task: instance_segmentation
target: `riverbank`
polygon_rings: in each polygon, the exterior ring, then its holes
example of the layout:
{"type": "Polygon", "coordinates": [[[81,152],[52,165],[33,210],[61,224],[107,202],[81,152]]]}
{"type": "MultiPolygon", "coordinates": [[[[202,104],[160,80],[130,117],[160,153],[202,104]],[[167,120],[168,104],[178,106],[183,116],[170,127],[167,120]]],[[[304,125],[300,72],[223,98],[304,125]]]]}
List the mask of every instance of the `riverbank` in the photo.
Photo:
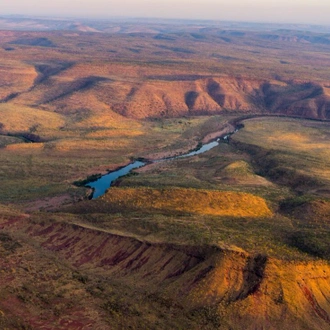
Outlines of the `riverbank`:
{"type": "Polygon", "coordinates": [[[170,161],[181,158],[191,157],[205,152],[219,145],[220,138],[226,139],[227,136],[234,134],[237,130],[234,126],[230,124],[226,124],[221,131],[211,133],[205,138],[202,140],[211,141],[207,143],[201,143],[197,145],[197,147],[185,153],[177,153],[173,156],[165,156],[161,158],[155,159],[148,159],[145,161],[141,161],[137,160],[129,164],[124,167],[121,167],[116,170],[102,176],[83,185],[94,190],[89,199],[95,199],[105,194],[111,186],[113,182],[122,177],[131,174],[134,169],[142,168],[149,164],[154,164],[159,163],[165,161],[170,161]]]}

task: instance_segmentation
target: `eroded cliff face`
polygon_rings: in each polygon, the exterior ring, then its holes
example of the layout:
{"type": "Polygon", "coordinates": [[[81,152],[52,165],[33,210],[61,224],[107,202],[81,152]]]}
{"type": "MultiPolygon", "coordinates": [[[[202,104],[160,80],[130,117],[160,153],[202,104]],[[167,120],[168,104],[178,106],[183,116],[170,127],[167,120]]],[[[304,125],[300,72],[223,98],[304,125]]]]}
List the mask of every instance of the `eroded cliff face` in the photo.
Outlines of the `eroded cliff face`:
{"type": "Polygon", "coordinates": [[[280,327],[284,329],[327,329],[329,325],[329,298],[330,290],[329,265],[323,262],[316,262],[304,263],[294,262],[290,263],[272,259],[268,259],[264,256],[258,255],[254,256],[230,255],[217,260],[214,268],[190,293],[191,301],[198,306],[215,304],[226,325],[222,328],[257,329],[276,329],[280,327]]]}
{"type": "Polygon", "coordinates": [[[251,98],[256,96],[262,82],[260,81],[248,80],[227,77],[223,78],[210,78],[191,81],[149,81],[137,87],[122,104],[124,109],[124,115],[141,118],[146,117],[170,116],[209,114],[220,112],[224,110],[235,110],[245,112],[251,110],[257,111],[258,107],[251,103],[251,98]]]}
{"type": "MultiPolygon", "coordinates": [[[[325,83],[324,85],[308,82],[293,82],[265,81],[246,78],[224,77],[212,77],[204,79],[200,79],[192,81],[168,81],[164,80],[148,81],[137,84],[109,84],[109,90],[103,83],[104,91],[96,86],[98,90],[98,100],[106,104],[115,111],[125,116],[135,118],[162,117],[174,117],[186,115],[214,114],[226,111],[232,112],[281,114],[323,119],[330,119],[330,96],[329,89],[325,83]],[[127,90],[127,94],[123,94],[123,90],[127,90]],[[109,93],[113,97],[109,100],[109,93]]],[[[60,102],[59,108],[63,108],[66,104],[60,102]]]]}
{"type": "Polygon", "coordinates": [[[129,79],[110,79],[102,74],[102,70],[94,73],[82,70],[77,77],[78,67],[66,62],[48,65],[32,67],[30,71],[34,74],[34,80],[23,79],[27,86],[24,91],[19,84],[20,76],[11,74],[18,81],[4,90],[0,87],[0,94],[3,94],[2,102],[38,107],[46,110],[68,115],[87,110],[91,113],[99,113],[102,108],[102,113],[117,114],[136,119],[167,117],[176,117],[188,115],[214,114],[226,111],[231,112],[281,114],[322,119],[330,119],[330,88],[329,82],[297,81],[284,81],[264,79],[255,79],[250,77],[218,76],[201,77],[195,76],[169,75],[142,77],[133,77],[129,79]]]}
{"type": "MultiPolygon", "coordinates": [[[[27,252],[26,246],[37,249],[41,257],[40,263],[50,262],[49,256],[79,272],[81,276],[101,278],[105,281],[146,293],[148,297],[156,296],[176,306],[184,313],[191,315],[206,313],[208,322],[207,328],[232,329],[279,329],[328,329],[330,325],[330,265],[324,261],[294,262],[273,259],[261,254],[251,255],[238,249],[223,249],[215,246],[203,247],[147,242],[131,237],[122,236],[76,224],[68,224],[56,221],[39,222],[27,217],[6,217],[1,219],[1,229],[22,243],[15,248],[19,256],[27,252]]],[[[14,311],[28,323],[40,324],[35,319],[31,322],[29,311],[31,302],[26,301],[21,313],[18,309],[14,311]]],[[[8,285],[17,285],[17,281],[22,280],[19,269],[8,275],[6,270],[1,276],[3,280],[7,275],[8,285]]],[[[2,317],[11,313],[4,301],[0,301],[0,306],[4,311],[2,317]]],[[[96,312],[100,297],[93,300],[89,297],[89,302],[96,312]]],[[[64,324],[60,325],[54,321],[54,329],[72,329],[64,324]]],[[[26,274],[25,281],[34,272],[31,268],[26,274]]],[[[30,267],[37,267],[32,261],[30,267]]],[[[102,323],[98,315],[97,321],[102,323]]],[[[12,268],[17,266],[12,262],[12,268]]],[[[13,296],[13,292],[6,294],[13,296]]]]}

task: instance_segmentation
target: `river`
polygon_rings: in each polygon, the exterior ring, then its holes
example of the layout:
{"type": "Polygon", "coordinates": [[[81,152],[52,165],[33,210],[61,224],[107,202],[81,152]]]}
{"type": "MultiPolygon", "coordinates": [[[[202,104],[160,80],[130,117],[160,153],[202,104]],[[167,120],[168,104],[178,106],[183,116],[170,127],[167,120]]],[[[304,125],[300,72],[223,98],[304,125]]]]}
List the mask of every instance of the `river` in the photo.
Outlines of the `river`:
{"type": "Polygon", "coordinates": [[[130,173],[134,169],[140,168],[148,164],[153,163],[157,163],[165,161],[169,161],[182,158],[191,157],[206,152],[219,145],[220,141],[224,141],[228,140],[229,136],[233,134],[239,130],[235,129],[233,132],[221,137],[216,138],[215,140],[208,143],[204,144],[199,148],[190,152],[176,156],[150,161],[143,161],[137,160],[127,165],[109,173],[104,175],[95,181],[87,183],[85,186],[93,189],[92,199],[96,199],[106,193],[107,189],[110,188],[112,183],[117,179],[130,173]]]}

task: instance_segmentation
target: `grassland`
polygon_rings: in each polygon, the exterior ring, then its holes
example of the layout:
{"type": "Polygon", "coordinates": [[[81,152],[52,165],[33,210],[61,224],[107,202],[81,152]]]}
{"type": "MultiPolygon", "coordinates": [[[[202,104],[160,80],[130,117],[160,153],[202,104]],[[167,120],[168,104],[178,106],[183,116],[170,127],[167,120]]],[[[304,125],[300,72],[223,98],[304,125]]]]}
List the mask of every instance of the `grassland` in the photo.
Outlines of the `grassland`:
{"type": "Polygon", "coordinates": [[[329,151],[330,131],[329,120],[329,37],[315,32],[279,31],[268,34],[249,30],[245,32],[214,28],[192,32],[190,27],[176,27],[177,31],[163,31],[163,27],[150,26],[147,33],[137,33],[137,26],[123,26],[121,31],[134,33],[108,33],[113,27],[100,24],[89,28],[107,33],[93,33],[87,26],[75,25],[74,30],[53,32],[1,32],[0,53],[2,57],[0,93],[0,240],[1,272],[0,327],[24,329],[49,327],[55,329],[99,328],[174,329],[245,329],[266,328],[327,329],[329,325],[330,188],[329,151]],[[118,180],[104,197],[88,201],[89,189],[72,184],[93,174],[106,173],[139,157],[157,159],[181,154],[216,136],[238,121],[245,126],[210,151],[194,157],[151,163],[118,180]],[[241,121],[240,117],[252,114],[264,116],[241,121]],[[275,117],[274,113],[298,118],[275,117]],[[76,28],[91,31],[87,35],[76,28]]]}
{"type": "Polygon", "coordinates": [[[295,190],[304,193],[327,195],[326,191],[329,187],[329,175],[328,162],[329,156],[328,145],[329,137],[328,133],[329,123],[316,123],[312,121],[303,121],[291,119],[283,119],[261,120],[255,119],[246,121],[245,129],[235,135],[234,140],[238,144],[243,144],[247,140],[252,147],[250,152],[255,152],[254,156],[256,166],[260,165],[260,171],[274,181],[281,183],[285,183],[295,190]],[[272,132],[268,136],[267,132],[272,132]],[[254,146],[256,150],[252,150],[254,146]]]}
{"type": "Polygon", "coordinates": [[[158,210],[200,214],[211,215],[239,217],[249,217],[254,218],[271,216],[272,215],[264,200],[249,194],[226,192],[211,192],[207,190],[179,189],[166,189],[160,190],[144,188],[133,189],[131,188],[123,189],[114,187],[111,192],[101,197],[102,202],[109,203],[109,209],[113,209],[117,207],[127,209],[158,210]]]}
{"type": "MultiPolygon", "coordinates": [[[[162,239],[191,244],[201,243],[237,245],[251,252],[262,251],[267,254],[286,259],[312,258],[317,257],[328,258],[329,248],[328,206],[327,151],[325,135],[328,131],[328,123],[279,118],[260,118],[244,121],[245,127],[231,138],[230,143],[222,143],[216,148],[204,154],[191,158],[153,164],[136,171],[136,175],[132,175],[118,180],[116,185],[124,189],[112,188],[104,199],[81,204],[73,208],[73,213],[86,214],[85,221],[124,233],[132,232],[147,239],[155,238],[158,234],[162,239]],[[218,191],[235,193],[248,192],[265,199],[275,215],[262,216],[260,220],[254,221],[252,217],[247,215],[235,218],[235,212],[239,212],[239,204],[234,201],[231,208],[229,199],[227,207],[232,213],[215,216],[206,215],[210,201],[199,197],[189,206],[185,207],[187,201],[194,200],[194,191],[186,188],[193,188],[198,189],[207,189],[207,194],[214,204],[220,206],[215,197],[218,191]],[[170,187],[177,187],[175,198],[167,200],[166,195],[159,194],[159,188],[166,192],[170,187]],[[199,214],[204,212],[203,218],[193,214],[195,207],[199,214]],[[138,191],[144,191],[140,199],[138,191]],[[148,187],[143,189],[134,187],[148,187]]],[[[245,202],[253,208],[252,197],[245,202]]]]}
{"type": "MultiPolygon", "coordinates": [[[[66,195],[66,202],[82,198],[88,193],[87,189],[74,187],[72,183],[77,180],[81,180],[94,173],[102,173],[128,163],[131,158],[148,155],[156,151],[163,154],[176,153],[194,148],[203,134],[224,123],[225,119],[217,119],[213,126],[207,129],[208,117],[189,118],[180,120],[176,119],[159,120],[143,123],[117,116],[113,119],[105,115],[98,118],[98,123],[102,122],[102,127],[95,125],[95,117],[74,123],[68,117],[59,130],[54,129],[58,122],[53,121],[50,128],[46,126],[48,120],[38,125],[39,117],[31,123],[29,115],[19,121],[22,126],[16,129],[6,131],[17,137],[2,136],[3,147],[0,154],[1,162],[1,183],[4,191],[1,197],[1,202],[24,205],[43,198],[49,198],[66,195]],[[40,137],[45,142],[24,142],[24,137],[40,137]],[[24,127],[31,127],[31,125],[35,127],[34,131],[20,129],[24,127]],[[152,146],[149,141],[153,141],[152,146]]],[[[17,107],[11,107],[11,119],[14,123],[24,109],[17,107]]],[[[59,115],[47,112],[45,113],[57,119],[59,115]]]]}
{"type": "Polygon", "coordinates": [[[303,36],[294,37],[297,31],[282,31],[283,36],[275,38],[251,31],[237,33],[219,28],[204,31],[202,26],[197,39],[192,31],[175,32],[169,35],[155,32],[143,33],[96,33],[89,35],[78,31],[72,34],[65,32],[3,32],[0,54],[3,58],[11,58],[3,62],[3,78],[4,84],[0,86],[0,99],[7,102],[73,116],[78,119],[85,114],[98,114],[106,112],[113,117],[113,112],[130,117],[140,118],[161,117],[180,117],[187,115],[213,114],[226,111],[263,112],[273,112],[321,118],[328,118],[327,108],[329,103],[328,70],[329,55],[327,39],[320,43],[317,34],[310,36],[305,40],[303,36]],[[40,44],[40,40],[47,41],[52,47],[40,44]],[[28,42],[22,43],[22,38],[28,42]]]}

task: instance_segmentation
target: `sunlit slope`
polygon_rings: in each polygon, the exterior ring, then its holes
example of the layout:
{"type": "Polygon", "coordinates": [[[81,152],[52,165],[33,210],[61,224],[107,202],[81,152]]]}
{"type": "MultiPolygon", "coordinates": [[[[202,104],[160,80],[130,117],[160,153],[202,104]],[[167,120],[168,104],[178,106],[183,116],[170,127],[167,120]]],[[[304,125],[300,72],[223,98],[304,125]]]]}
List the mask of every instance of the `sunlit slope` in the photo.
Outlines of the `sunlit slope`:
{"type": "Polygon", "coordinates": [[[233,328],[238,329],[254,329],[259,328],[276,329],[280,328],[285,329],[327,329],[330,324],[330,308],[328,298],[330,294],[329,264],[322,262],[299,263],[295,262],[289,263],[267,258],[261,255],[245,257],[225,252],[223,256],[215,260],[214,266],[189,294],[187,300],[192,306],[209,307],[214,306],[218,313],[218,328],[223,329],[233,328]]]}
{"type": "Polygon", "coordinates": [[[84,196],[88,193],[87,189],[82,187],[78,188],[73,185],[76,180],[83,180],[95,173],[105,173],[130,162],[131,158],[147,155],[151,152],[176,152],[177,149],[186,151],[195,147],[197,143],[195,135],[201,136],[222,125],[226,120],[214,119],[212,126],[206,123],[211,120],[206,117],[175,119],[142,122],[124,117],[114,112],[109,111],[104,107],[100,107],[97,112],[83,111],[69,115],[64,115],[52,112],[10,104],[3,104],[0,108],[6,115],[3,119],[3,135],[0,135],[0,144],[3,148],[0,154],[3,192],[1,199],[17,204],[28,203],[35,199],[38,206],[41,199],[43,205],[49,205],[47,198],[60,195],[75,198],[76,194],[84,196]],[[12,133],[15,137],[5,135],[12,133]]]}
{"type": "Polygon", "coordinates": [[[266,203],[262,198],[245,193],[227,192],[214,191],[190,189],[160,189],[138,188],[113,188],[107,194],[101,197],[101,201],[105,203],[104,207],[114,208],[119,207],[125,209],[137,209],[156,210],[185,212],[223,216],[244,217],[265,217],[273,215],[266,203]]]}
{"type": "Polygon", "coordinates": [[[330,154],[329,150],[330,132],[328,123],[319,123],[311,121],[300,121],[292,119],[259,118],[261,119],[255,119],[244,121],[244,129],[235,134],[232,139],[239,147],[253,155],[256,164],[260,172],[275,181],[301,191],[313,193],[327,194],[330,184],[330,173],[329,164],[330,154]]]}
{"type": "Polygon", "coordinates": [[[46,79],[36,83],[35,87],[31,90],[14,98],[11,102],[40,106],[49,110],[68,114],[84,110],[95,111],[104,106],[122,115],[132,118],[165,117],[176,117],[184,115],[195,115],[220,113],[226,111],[279,113],[314,118],[326,119],[329,115],[327,111],[330,101],[325,83],[306,83],[302,81],[297,81],[286,83],[274,80],[260,79],[246,77],[238,78],[227,76],[213,76],[201,79],[198,75],[188,77],[179,73],[157,75],[149,68],[153,75],[144,76],[138,66],[130,71],[123,65],[110,65],[106,63],[99,63],[95,65],[85,66],[78,76],[76,72],[80,66],[72,66],[46,79]],[[118,67],[122,69],[121,75],[113,73],[118,67]]]}
{"type": "Polygon", "coordinates": [[[1,59],[0,76],[0,82],[1,80],[0,89],[0,100],[5,101],[9,100],[16,97],[20,93],[28,90],[34,85],[34,81],[38,75],[33,65],[29,64],[22,60],[18,59],[13,59],[0,48],[1,59]]]}
{"type": "Polygon", "coordinates": [[[28,132],[32,133],[36,131],[36,130],[45,132],[53,130],[59,130],[59,128],[65,124],[65,118],[61,115],[54,113],[33,108],[24,106],[12,104],[0,104],[0,121],[2,125],[2,131],[13,133],[18,132],[28,132]]]}
{"type": "Polygon", "coordinates": [[[69,324],[80,325],[82,316],[96,328],[107,320],[114,329],[126,328],[133,324],[140,328],[152,323],[160,329],[184,328],[188,326],[192,329],[254,329],[258,328],[277,329],[329,329],[330,265],[323,261],[288,261],[271,258],[262,254],[250,254],[239,249],[223,248],[212,246],[194,246],[145,241],[131,237],[127,237],[80,223],[80,217],[67,214],[45,214],[36,214],[28,217],[3,208],[4,213],[0,220],[0,226],[7,234],[1,236],[0,245],[3,267],[0,279],[15,288],[14,292],[9,290],[7,286],[2,286],[2,293],[8,299],[0,301],[2,313],[0,320],[5,325],[12,325],[13,319],[27,325],[42,326],[46,323],[37,313],[43,310],[56,329],[75,329],[69,324]],[[24,251],[30,262],[16,258],[24,251]],[[52,317],[55,311],[61,312],[57,317],[52,317]],[[91,313],[97,313],[98,317],[91,318],[91,313]],[[28,239],[20,239],[22,232],[28,239]],[[134,289],[135,295],[127,294],[134,289]],[[12,302],[10,309],[7,300],[12,302]]]}
{"type": "MultiPolygon", "coordinates": [[[[290,38],[266,38],[249,33],[217,37],[214,30],[208,29],[196,38],[191,34],[172,34],[164,38],[153,33],[139,34],[92,34],[76,33],[72,35],[64,33],[39,32],[23,33],[17,32],[5,33],[0,49],[0,55],[6,59],[3,64],[0,88],[0,99],[5,102],[37,107],[66,114],[71,114],[82,111],[96,111],[103,106],[124,116],[137,118],[172,117],[187,115],[223,113],[228,111],[277,113],[324,119],[329,118],[329,86],[327,69],[328,59],[328,46],[324,44],[318,48],[309,43],[303,44],[289,42],[290,38]],[[260,40],[266,47],[260,48],[260,40]]],[[[229,31],[217,31],[226,35],[229,31]]]]}

